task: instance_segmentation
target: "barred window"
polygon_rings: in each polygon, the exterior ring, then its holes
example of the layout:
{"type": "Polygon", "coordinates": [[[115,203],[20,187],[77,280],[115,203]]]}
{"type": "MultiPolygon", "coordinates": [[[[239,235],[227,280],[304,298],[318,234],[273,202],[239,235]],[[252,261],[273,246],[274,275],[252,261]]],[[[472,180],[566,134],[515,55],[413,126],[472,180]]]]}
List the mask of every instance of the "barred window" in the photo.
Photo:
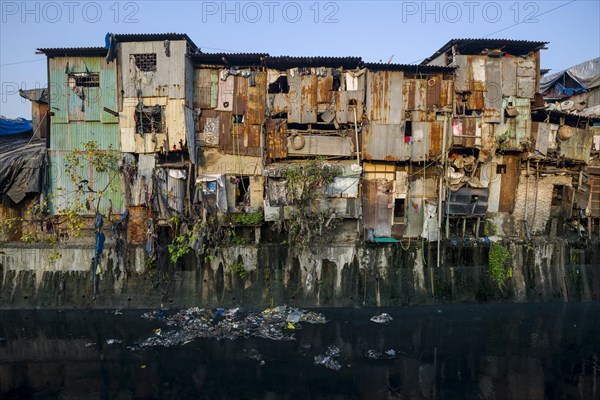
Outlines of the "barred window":
{"type": "Polygon", "coordinates": [[[99,73],[72,73],[68,75],[69,79],[69,86],[73,88],[76,87],[99,87],[99,73]]]}
{"type": "Polygon", "coordinates": [[[134,54],[135,62],[136,66],[138,67],[140,71],[156,71],[156,53],[144,53],[140,54],[134,54]]]}

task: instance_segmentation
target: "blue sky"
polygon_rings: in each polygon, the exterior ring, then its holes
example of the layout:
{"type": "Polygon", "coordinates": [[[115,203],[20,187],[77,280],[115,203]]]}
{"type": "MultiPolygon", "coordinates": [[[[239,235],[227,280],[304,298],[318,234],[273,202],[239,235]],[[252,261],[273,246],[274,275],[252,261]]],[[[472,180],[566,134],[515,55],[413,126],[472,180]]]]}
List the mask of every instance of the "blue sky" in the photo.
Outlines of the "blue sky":
{"type": "Polygon", "coordinates": [[[451,38],[474,38],[485,37],[549,41],[548,50],[542,51],[542,67],[558,71],[586,60],[600,56],[600,0],[530,1],[242,1],[13,1],[1,0],[0,49],[0,114],[9,117],[30,117],[30,104],[15,93],[19,87],[26,89],[46,86],[46,71],[45,56],[35,54],[35,48],[54,47],[103,46],[105,33],[157,33],[168,32],[187,33],[205,52],[264,52],[274,55],[339,56],[360,56],[367,61],[386,61],[393,56],[392,61],[398,63],[415,63],[432,54],[451,38]]]}

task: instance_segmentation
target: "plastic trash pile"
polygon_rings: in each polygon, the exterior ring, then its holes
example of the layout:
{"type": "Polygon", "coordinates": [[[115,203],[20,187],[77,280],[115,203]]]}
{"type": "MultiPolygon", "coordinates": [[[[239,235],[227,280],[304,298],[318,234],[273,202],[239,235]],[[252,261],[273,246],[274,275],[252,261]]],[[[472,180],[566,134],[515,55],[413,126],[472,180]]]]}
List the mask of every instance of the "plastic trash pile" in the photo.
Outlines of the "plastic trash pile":
{"type": "Polygon", "coordinates": [[[258,312],[242,313],[239,308],[229,309],[203,309],[196,307],[184,310],[169,316],[162,310],[150,311],[141,316],[146,319],[163,322],[172,329],[155,329],[153,335],[129,348],[135,350],[149,347],[160,346],[167,347],[185,344],[197,338],[211,338],[233,340],[240,338],[255,337],[279,341],[295,340],[294,331],[301,328],[301,323],[321,324],[326,322],[324,315],[320,313],[311,311],[307,312],[296,308],[282,306],[258,312]]]}
{"type": "Polygon", "coordinates": [[[327,348],[325,355],[318,355],[314,357],[314,363],[317,365],[322,365],[328,368],[336,371],[340,370],[342,366],[338,360],[340,353],[340,349],[336,346],[332,345],[327,348]]]}
{"type": "Polygon", "coordinates": [[[390,321],[394,319],[388,314],[386,313],[382,313],[382,314],[374,316],[370,319],[373,322],[381,324],[386,323],[386,324],[390,322],[390,321]]]}

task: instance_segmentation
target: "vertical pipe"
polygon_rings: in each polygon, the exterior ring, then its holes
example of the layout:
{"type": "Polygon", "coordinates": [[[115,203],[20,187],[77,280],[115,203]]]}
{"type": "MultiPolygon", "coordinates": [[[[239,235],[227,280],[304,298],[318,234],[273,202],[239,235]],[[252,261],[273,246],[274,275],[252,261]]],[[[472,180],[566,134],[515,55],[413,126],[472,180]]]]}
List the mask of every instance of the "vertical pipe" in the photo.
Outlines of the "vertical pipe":
{"type": "Polygon", "coordinates": [[[530,161],[531,160],[527,159],[526,180],[525,204],[524,219],[525,225],[524,227],[527,235],[528,225],[528,190],[529,186],[530,166],[530,161]]]}
{"type": "Polygon", "coordinates": [[[355,105],[353,109],[354,121],[355,134],[356,146],[356,152],[357,164],[360,165],[360,160],[359,153],[360,155],[359,148],[359,142],[357,124],[357,120],[356,107],[355,105]]]}
{"type": "Polygon", "coordinates": [[[444,187],[443,183],[445,179],[446,175],[446,148],[448,123],[447,118],[447,114],[444,114],[444,119],[442,145],[442,173],[440,177],[439,183],[438,198],[438,230],[437,253],[437,267],[440,267],[440,255],[441,245],[442,229],[441,231],[442,223],[442,196],[444,187]]]}

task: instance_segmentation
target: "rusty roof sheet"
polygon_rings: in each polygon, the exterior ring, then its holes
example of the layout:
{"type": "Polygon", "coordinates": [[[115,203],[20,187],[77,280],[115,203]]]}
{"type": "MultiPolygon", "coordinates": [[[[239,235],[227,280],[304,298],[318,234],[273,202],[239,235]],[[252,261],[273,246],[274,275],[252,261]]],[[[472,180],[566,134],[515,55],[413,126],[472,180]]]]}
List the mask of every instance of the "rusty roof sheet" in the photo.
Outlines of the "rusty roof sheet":
{"type": "Polygon", "coordinates": [[[277,69],[285,69],[297,67],[329,67],[333,68],[342,67],[348,69],[353,69],[359,67],[362,62],[362,57],[328,57],[316,56],[318,57],[304,56],[299,57],[293,56],[280,56],[272,57],[270,56],[265,58],[265,65],[270,68],[277,69]]]}
{"type": "Polygon", "coordinates": [[[453,46],[456,45],[459,54],[468,55],[475,55],[479,54],[485,49],[495,49],[499,48],[510,54],[517,55],[527,54],[530,52],[544,48],[549,42],[506,39],[478,38],[464,38],[460,39],[452,39],[448,42],[432,55],[421,62],[424,66],[440,55],[447,52],[451,51],[453,46]]]}
{"type": "Polygon", "coordinates": [[[362,67],[366,68],[373,71],[400,71],[417,73],[420,72],[426,73],[433,72],[445,72],[452,73],[456,68],[456,66],[433,66],[414,64],[402,64],[380,63],[369,63],[367,62],[362,64],[362,67]]]}
{"type": "Polygon", "coordinates": [[[190,56],[195,63],[204,64],[238,66],[245,65],[258,65],[262,63],[265,58],[269,56],[267,53],[197,53],[190,56]]]}
{"type": "Polygon", "coordinates": [[[106,56],[108,49],[104,47],[72,47],[70,48],[38,48],[37,50],[43,53],[48,57],[73,56],[106,56]]]}

